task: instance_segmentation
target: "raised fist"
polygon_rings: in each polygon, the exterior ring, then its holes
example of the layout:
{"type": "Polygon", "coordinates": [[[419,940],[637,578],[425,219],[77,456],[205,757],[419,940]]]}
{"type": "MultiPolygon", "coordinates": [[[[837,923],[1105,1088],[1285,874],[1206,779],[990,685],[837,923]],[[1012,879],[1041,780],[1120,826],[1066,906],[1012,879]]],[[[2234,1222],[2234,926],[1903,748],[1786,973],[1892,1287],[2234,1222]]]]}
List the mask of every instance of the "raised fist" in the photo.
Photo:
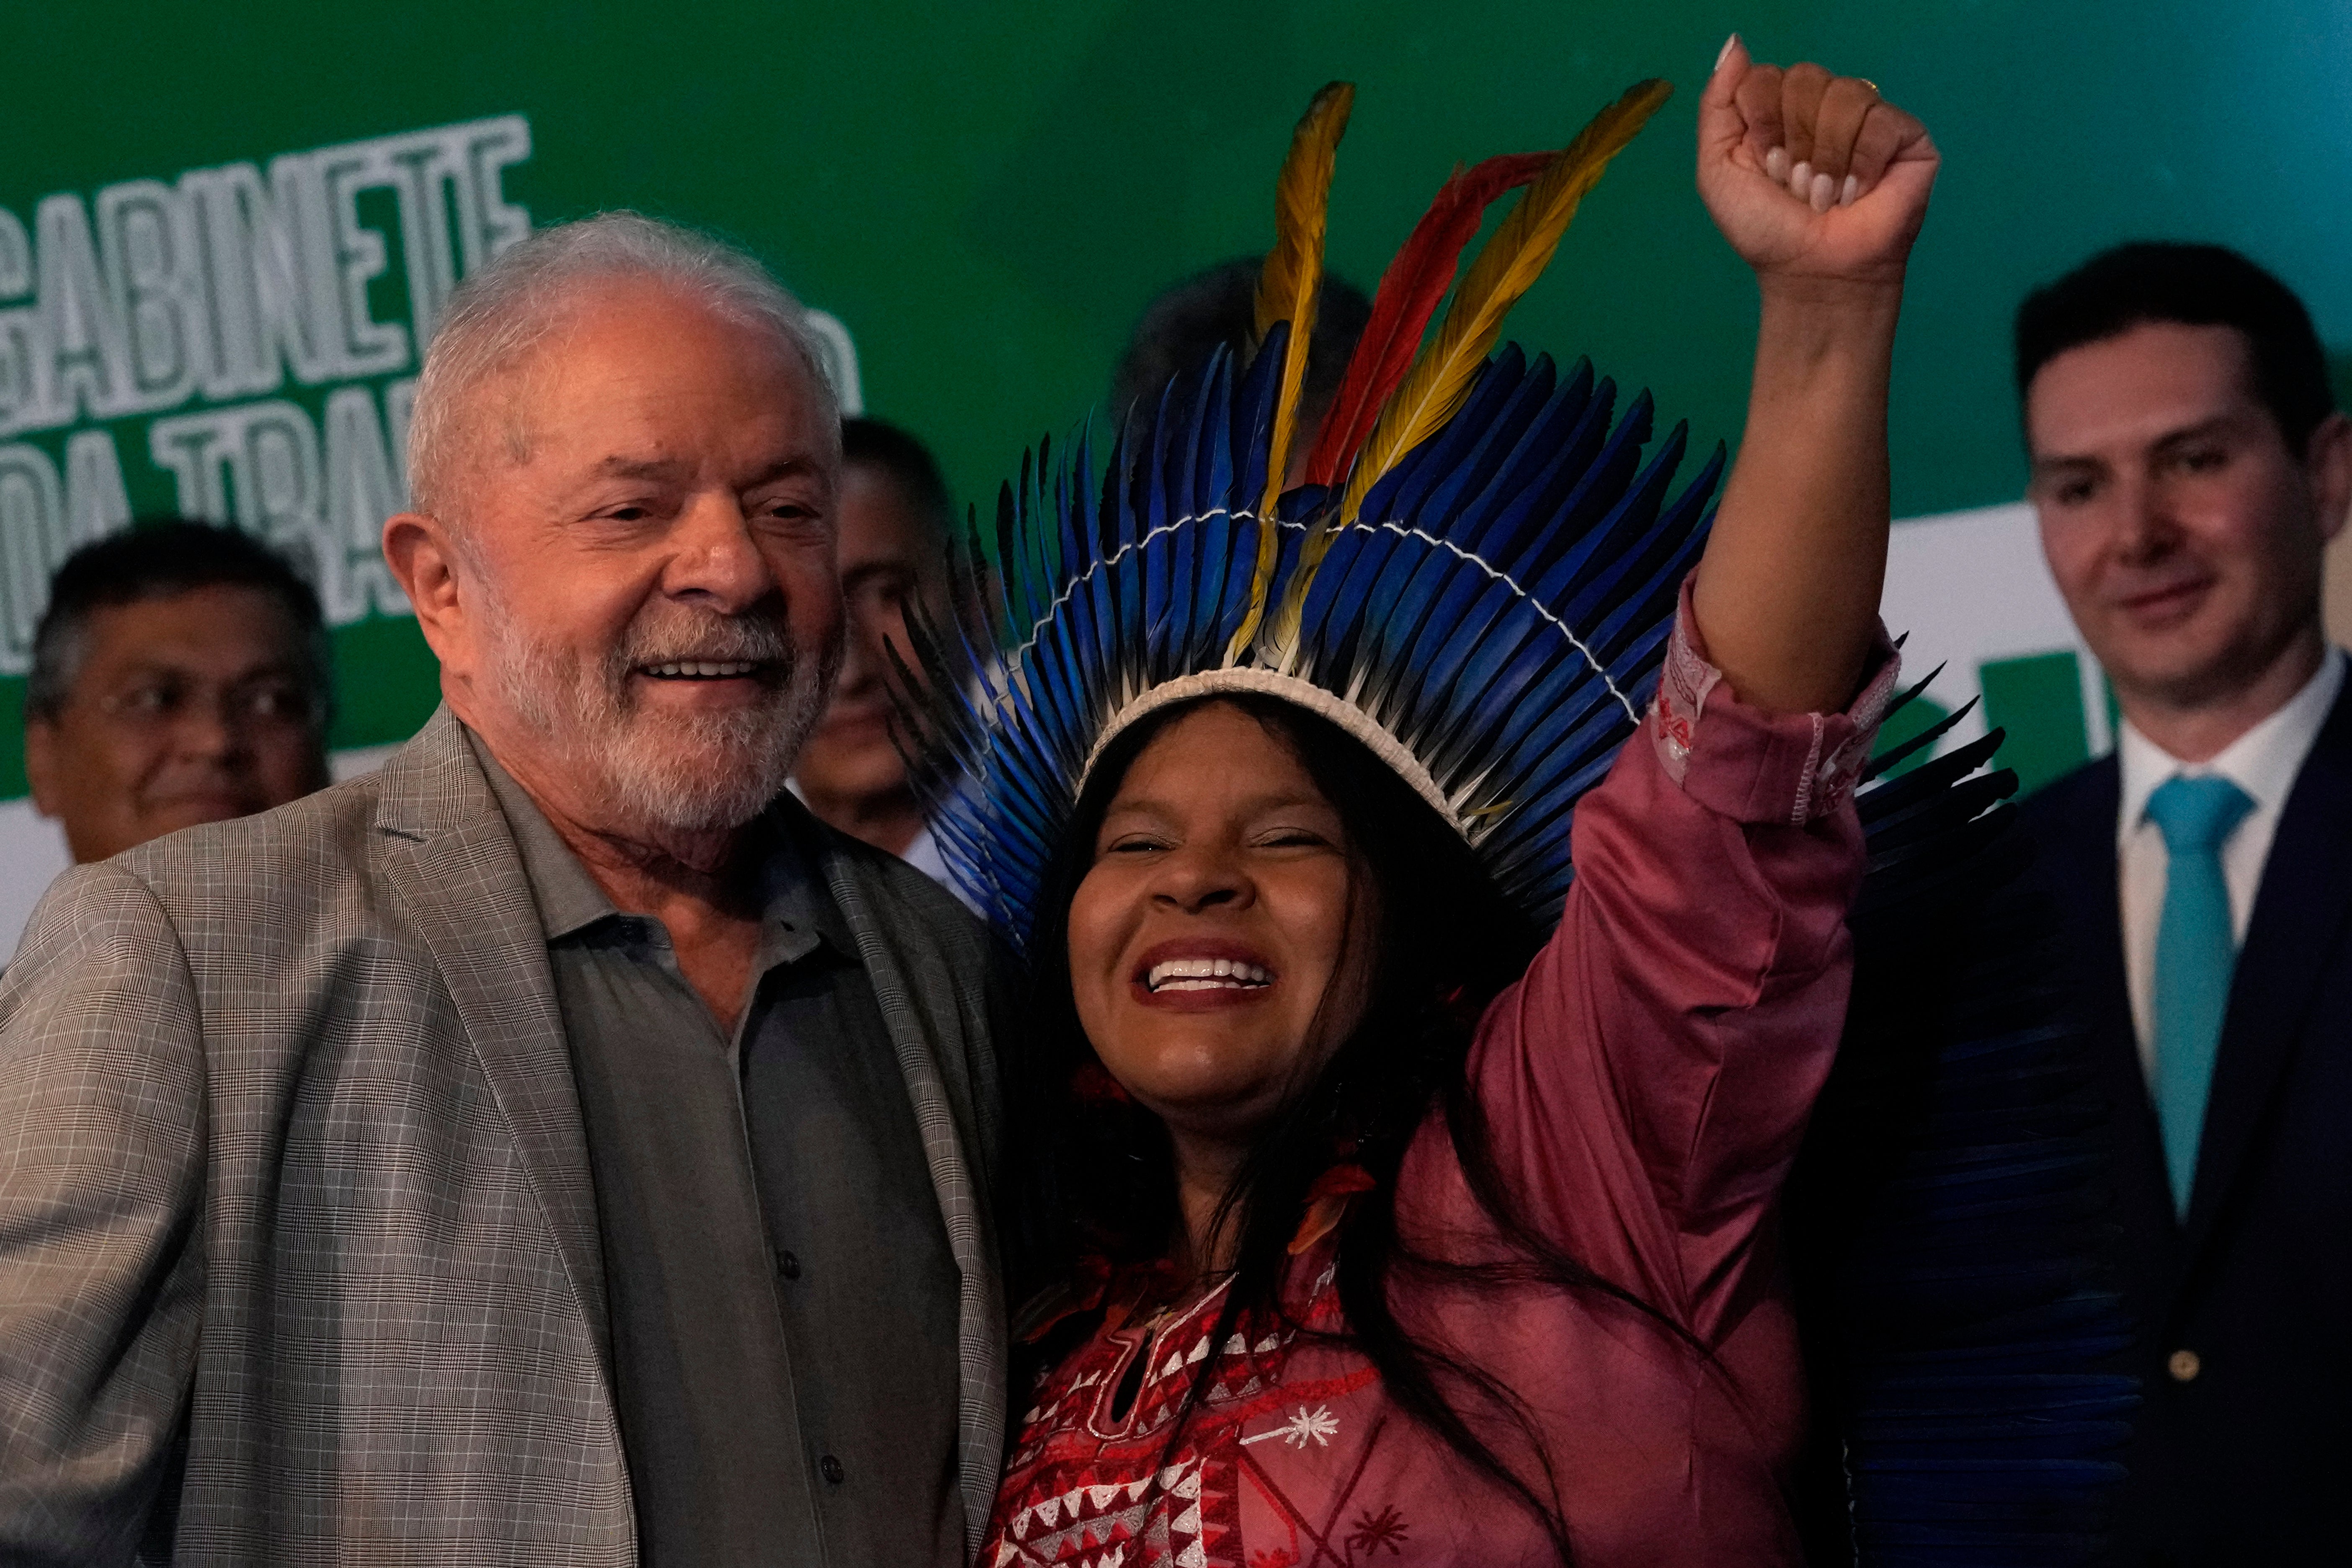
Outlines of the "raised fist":
{"type": "Polygon", "coordinates": [[[1736,251],[1763,277],[1896,285],[1925,216],[1939,158],[1920,121],[1885,101],[1866,79],[1836,76],[1810,62],[1788,68],[1755,63],[1737,36],[1727,46],[1702,98],[1699,110],[1697,184],[1711,216],[1736,251]]]}

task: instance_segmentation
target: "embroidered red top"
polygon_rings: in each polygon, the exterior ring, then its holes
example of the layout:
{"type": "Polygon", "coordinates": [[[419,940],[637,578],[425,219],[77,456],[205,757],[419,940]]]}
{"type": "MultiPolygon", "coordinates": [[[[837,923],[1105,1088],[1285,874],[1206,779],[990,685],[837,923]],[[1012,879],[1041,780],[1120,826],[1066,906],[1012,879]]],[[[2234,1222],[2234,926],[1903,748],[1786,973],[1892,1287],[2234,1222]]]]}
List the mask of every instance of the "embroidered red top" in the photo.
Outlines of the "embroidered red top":
{"type": "MultiPolygon", "coordinates": [[[[1607,779],[1580,803],[1571,836],[1577,874],[1557,932],[1520,980],[1483,1016],[1468,1062],[1502,1173],[1545,1235],[1709,1346],[1713,1365],[1643,1313],[1590,1291],[1476,1289],[1399,1279],[1391,1296],[1401,1320],[1512,1389],[1540,1432],[1580,1568],[1716,1563],[1747,1568],[1801,1561],[1780,1487],[1802,1420],[1799,1357],[1768,1220],[1838,1039],[1851,972],[1843,919],[1864,865],[1851,790],[1895,677],[1891,649],[1866,693],[1843,715],[1769,715],[1738,703],[1703,657],[1686,593],[1657,700],[1607,779]]],[[[1539,1520],[1389,1401],[1368,1361],[1281,1322],[1255,1322],[1212,1348],[1222,1288],[1157,1320],[1105,1328],[1041,1377],[1021,1423],[982,1561],[985,1568],[1079,1563],[1090,1568],[1356,1568],[1364,1564],[1534,1564],[1556,1560],[1539,1520]],[[1169,1427],[1202,1360],[1216,1357],[1209,1394],[1169,1453],[1169,1427]],[[1121,1415],[1116,1391],[1141,1355],[1140,1388],[1121,1415]]],[[[1398,1177],[1399,1227],[1419,1247],[1455,1258],[1498,1257],[1499,1245],[1434,1118],[1411,1145],[1398,1177]]],[[[1282,1291],[1293,1323],[1341,1329],[1329,1236],[1292,1260],[1282,1291]]],[[[1525,1474],[1536,1460],[1507,1424],[1483,1418],[1480,1433],[1525,1474]]]]}

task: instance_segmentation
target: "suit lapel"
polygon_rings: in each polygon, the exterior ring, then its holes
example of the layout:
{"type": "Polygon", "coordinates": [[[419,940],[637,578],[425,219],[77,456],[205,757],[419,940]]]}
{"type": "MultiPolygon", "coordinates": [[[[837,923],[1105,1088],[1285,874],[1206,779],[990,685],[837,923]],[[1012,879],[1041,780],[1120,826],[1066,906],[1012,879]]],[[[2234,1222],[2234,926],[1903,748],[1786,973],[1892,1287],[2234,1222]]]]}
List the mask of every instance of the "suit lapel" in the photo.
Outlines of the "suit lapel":
{"type": "Polygon", "coordinates": [[[2266,862],[2231,986],[2230,1005],[2210,1095],[2189,1219],[2190,1256],[2201,1247],[2253,1142],[2304,1027],[2315,994],[2352,905],[2352,696],[2349,686],[2330,712],[2289,795],[2266,862]]]}
{"type": "Polygon", "coordinates": [[[2130,1005],[2121,921],[2116,831],[2120,803],[2120,765],[2113,754],[2094,764],[2069,795],[2061,819],[2041,841],[2040,852],[2053,861],[2045,881],[2053,892],[2081,968],[2085,1031],[2096,1088],[2108,1108],[2115,1176],[2135,1265],[2161,1279],[2178,1230],[2163,1154],[2160,1130],[2150,1101],[2130,1005]]]}
{"type": "Polygon", "coordinates": [[[489,1089],[510,1128],[599,1349],[610,1346],[593,1187],[576,1089],[537,910],[509,827],[458,723],[444,707],[413,742],[386,763],[375,826],[390,839],[384,857],[385,873],[434,954],[489,1089]]]}
{"type": "Polygon", "coordinates": [[[954,995],[955,976],[925,945],[897,942],[877,907],[887,896],[824,834],[804,837],[837,905],[851,927],[889,1034],[914,1110],[930,1176],[960,1276],[960,1447],[968,1552],[977,1552],[993,1505],[1003,1435],[1006,1329],[995,1242],[971,1153],[964,1147],[953,1099],[938,1058],[944,1048],[961,1048],[962,1031],[984,1011],[981,998],[954,995]]]}

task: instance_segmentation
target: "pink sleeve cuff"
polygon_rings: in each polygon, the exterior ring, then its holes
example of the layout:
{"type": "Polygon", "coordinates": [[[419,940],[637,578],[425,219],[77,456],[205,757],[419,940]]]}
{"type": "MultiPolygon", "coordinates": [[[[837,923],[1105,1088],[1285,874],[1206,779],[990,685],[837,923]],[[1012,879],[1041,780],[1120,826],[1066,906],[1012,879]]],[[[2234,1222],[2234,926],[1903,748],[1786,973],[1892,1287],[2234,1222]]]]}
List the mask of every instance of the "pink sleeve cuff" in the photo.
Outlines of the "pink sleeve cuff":
{"type": "Polygon", "coordinates": [[[1686,578],[1660,683],[1646,722],[1666,774],[1706,809],[1743,823],[1803,826],[1839,807],[1849,797],[1873,749],[1878,726],[1895,690],[1900,666],[1895,647],[1881,626],[1864,690],[1843,713],[1773,713],[1740,703],[1710,661],[1693,611],[1691,579],[1686,578]]]}

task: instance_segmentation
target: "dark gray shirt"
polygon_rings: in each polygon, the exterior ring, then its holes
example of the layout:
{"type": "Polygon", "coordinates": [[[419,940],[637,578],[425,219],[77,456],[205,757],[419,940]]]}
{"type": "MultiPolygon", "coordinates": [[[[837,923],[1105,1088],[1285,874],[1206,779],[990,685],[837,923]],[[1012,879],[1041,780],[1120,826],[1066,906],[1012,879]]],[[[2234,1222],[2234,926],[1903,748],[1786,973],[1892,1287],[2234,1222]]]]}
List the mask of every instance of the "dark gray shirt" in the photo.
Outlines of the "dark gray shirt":
{"type": "Polygon", "coordinates": [[[662,922],[617,911],[527,796],[476,740],[475,748],[513,831],[549,942],[550,963],[579,1089],[604,1255],[619,1417],[646,1568],[960,1563],[963,1522],[957,1493],[958,1277],[897,1058],[853,938],[803,846],[820,827],[787,795],[751,830],[763,859],[763,934],[748,1003],[730,1039],[682,975],[662,922]]]}

